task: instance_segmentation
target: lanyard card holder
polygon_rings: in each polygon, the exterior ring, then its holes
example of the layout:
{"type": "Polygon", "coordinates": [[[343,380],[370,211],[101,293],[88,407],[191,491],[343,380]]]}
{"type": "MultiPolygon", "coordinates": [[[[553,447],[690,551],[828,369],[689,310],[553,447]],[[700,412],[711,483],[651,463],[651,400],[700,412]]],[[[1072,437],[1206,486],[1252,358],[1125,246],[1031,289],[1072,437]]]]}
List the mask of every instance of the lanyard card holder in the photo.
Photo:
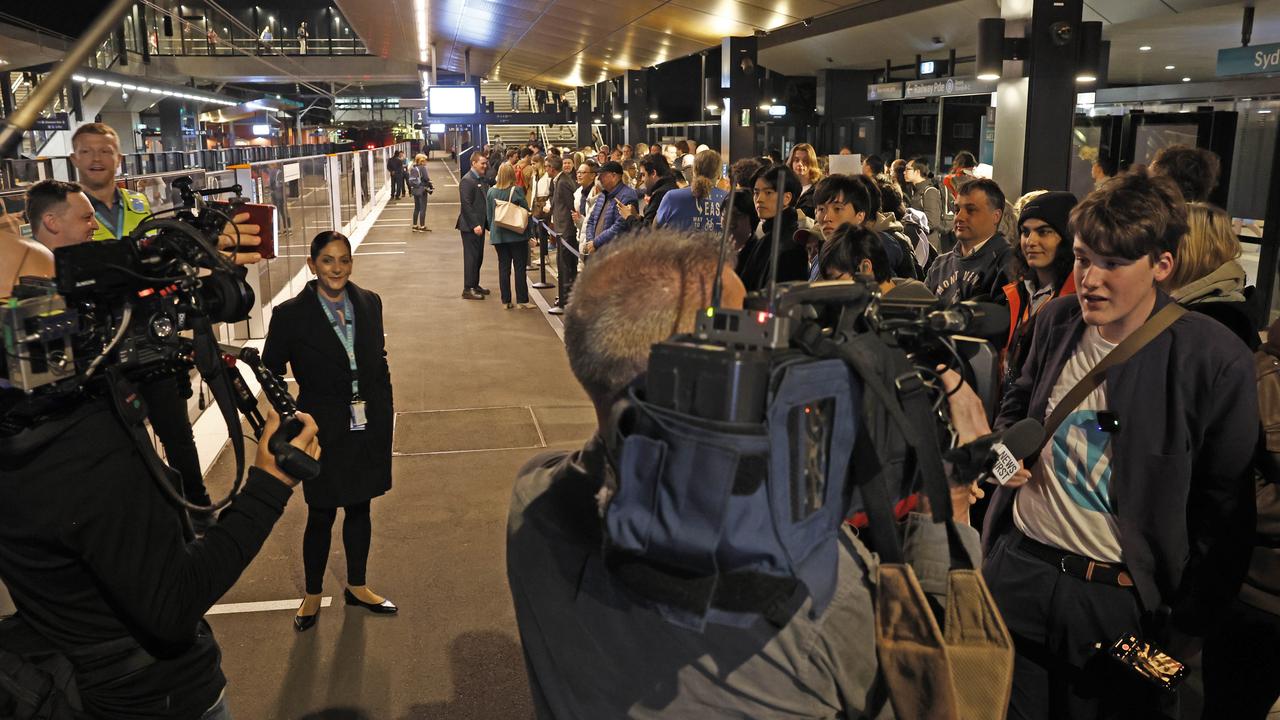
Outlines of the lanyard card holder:
{"type": "Polygon", "coordinates": [[[367,425],[366,403],[356,395],[352,400],[350,406],[350,431],[362,431],[366,429],[367,425]]]}

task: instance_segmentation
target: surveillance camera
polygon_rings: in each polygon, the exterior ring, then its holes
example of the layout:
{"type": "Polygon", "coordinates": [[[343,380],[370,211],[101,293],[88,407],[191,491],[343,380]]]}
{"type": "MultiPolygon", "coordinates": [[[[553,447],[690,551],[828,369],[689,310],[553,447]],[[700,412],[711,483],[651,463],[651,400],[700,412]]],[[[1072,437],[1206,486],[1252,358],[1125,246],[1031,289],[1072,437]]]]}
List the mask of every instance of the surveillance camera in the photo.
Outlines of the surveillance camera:
{"type": "Polygon", "coordinates": [[[936,45],[943,45],[945,41],[941,36],[933,36],[931,39],[932,43],[936,45]]]}

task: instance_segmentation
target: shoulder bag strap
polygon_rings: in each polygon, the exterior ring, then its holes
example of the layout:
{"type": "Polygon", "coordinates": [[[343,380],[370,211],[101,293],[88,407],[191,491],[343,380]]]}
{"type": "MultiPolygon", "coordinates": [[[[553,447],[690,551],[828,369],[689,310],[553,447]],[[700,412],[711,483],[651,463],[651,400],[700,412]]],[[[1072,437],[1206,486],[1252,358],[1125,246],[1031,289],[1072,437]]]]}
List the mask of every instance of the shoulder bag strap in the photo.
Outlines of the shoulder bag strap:
{"type": "Polygon", "coordinates": [[[1105,374],[1110,368],[1124,363],[1186,313],[1185,309],[1176,302],[1171,302],[1150,318],[1138,329],[1126,338],[1105,357],[1062,398],[1044,423],[1044,440],[1032,457],[1039,455],[1069,413],[1075,409],[1084,399],[1104,381],[1105,374]]]}

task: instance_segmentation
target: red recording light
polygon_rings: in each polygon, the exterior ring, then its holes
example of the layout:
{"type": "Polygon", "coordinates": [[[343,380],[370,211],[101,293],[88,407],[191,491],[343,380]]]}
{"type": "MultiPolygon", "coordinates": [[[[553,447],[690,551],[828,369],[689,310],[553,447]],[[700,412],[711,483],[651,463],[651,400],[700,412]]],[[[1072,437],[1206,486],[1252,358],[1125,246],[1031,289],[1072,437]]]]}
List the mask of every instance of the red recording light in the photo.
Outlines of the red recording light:
{"type": "Polygon", "coordinates": [[[155,293],[154,289],[148,288],[138,291],[138,297],[143,298],[149,297],[155,293]]]}
{"type": "Polygon", "coordinates": [[[764,324],[769,316],[766,311],[762,311],[757,313],[757,322],[760,324],[764,324]]]}

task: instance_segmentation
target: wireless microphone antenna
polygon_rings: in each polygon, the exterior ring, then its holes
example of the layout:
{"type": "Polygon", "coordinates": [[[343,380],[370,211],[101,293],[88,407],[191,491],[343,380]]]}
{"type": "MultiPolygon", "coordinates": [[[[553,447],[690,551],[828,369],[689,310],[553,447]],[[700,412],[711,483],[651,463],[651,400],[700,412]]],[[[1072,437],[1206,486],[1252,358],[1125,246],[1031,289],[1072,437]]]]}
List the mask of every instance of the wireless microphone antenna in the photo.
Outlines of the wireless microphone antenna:
{"type": "Polygon", "coordinates": [[[723,227],[718,253],[718,263],[717,272],[713,282],[711,302],[711,307],[718,309],[721,303],[722,295],[722,277],[726,260],[725,256],[728,238],[731,232],[735,202],[738,190],[734,186],[727,197],[728,203],[728,211],[722,219],[723,227]]]}
{"type": "Polygon", "coordinates": [[[775,296],[777,276],[777,268],[779,252],[783,209],[783,195],[786,177],[786,167],[784,165],[779,167],[775,180],[775,190],[777,197],[777,207],[772,230],[772,242],[770,262],[770,274],[768,289],[768,304],[770,315],[775,311],[775,296]]]}

